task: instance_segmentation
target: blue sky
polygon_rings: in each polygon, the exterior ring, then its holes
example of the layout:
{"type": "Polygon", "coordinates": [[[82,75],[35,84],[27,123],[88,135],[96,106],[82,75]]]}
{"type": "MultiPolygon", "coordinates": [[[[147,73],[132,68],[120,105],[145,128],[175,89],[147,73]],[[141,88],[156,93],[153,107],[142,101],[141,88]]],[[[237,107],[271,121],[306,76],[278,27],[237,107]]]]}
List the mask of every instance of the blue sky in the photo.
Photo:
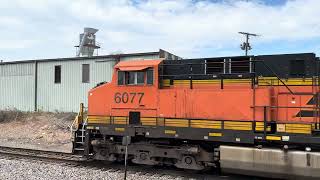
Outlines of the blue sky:
{"type": "Polygon", "coordinates": [[[156,51],[161,48],[185,58],[240,55],[244,53],[238,48],[244,38],[236,32],[241,31],[247,31],[262,35],[251,39],[253,49],[250,53],[255,55],[262,54],[313,52],[320,54],[320,0],[161,0],[79,0],[75,1],[65,0],[0,0],[0,59],[7,61],[67,57],[75,56],[75,46],[78,41],[78,34],[82,32],[84,27],[91,27],[99,29],[97,33],[97,41],[103,46],[99,51],[99,55],[115,53],[126,53],[156,51]]]}

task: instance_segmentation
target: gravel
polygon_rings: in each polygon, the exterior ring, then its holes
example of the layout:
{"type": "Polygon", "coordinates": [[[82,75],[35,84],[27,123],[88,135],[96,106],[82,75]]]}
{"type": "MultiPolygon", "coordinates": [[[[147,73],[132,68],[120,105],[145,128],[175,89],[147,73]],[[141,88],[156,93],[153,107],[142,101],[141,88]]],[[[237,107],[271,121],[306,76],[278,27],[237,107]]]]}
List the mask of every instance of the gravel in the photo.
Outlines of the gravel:
{"type": "MultiPolygon", "coordinates": [[[[0,159],[0,179],[15,180],[25,179],[36,180],[47,179],[45,180],[54,179],[64,180],[99,179],[104,179],[108,180],[123,179],[123,172],[119,171],[114,172],[100,169],[96,168],[76,167],[67,166],[56,163],[52,163],[37,161],[33,161],[21,159],[20,160],[14,159],[0,159]]],[[[173,177],[169,175],[161,176],[137,174],[133,173],[128,173],[127,179],[137,180],[144,179],[149,180],[184,179],[180,178],[173,177]]]]}

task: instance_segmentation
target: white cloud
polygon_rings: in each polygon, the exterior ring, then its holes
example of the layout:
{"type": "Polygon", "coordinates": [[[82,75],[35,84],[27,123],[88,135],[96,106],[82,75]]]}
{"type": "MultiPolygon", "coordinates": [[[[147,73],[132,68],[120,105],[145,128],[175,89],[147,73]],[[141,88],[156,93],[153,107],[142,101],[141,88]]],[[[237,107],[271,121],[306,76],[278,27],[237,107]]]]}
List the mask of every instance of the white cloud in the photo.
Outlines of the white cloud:
{"type": "MultiPolygon", "coordinates": [[[[263,35],[252,42],[259,44],[268,43],[275,41],[288,41],[311,40],[320,37],[320,10],[320,0],[290,0],[281,6],[270,6],[258,1],[241,1],[229,0],[218,3],[207,1],[175,0],[143,0],[140,4],[127,0],[83,0],[71,1],[67,0],[51,1],[31,0],[33,1],[10,0],[10,3],[30,13],[29,16],[16,15],[12,7],[12,14],[21,18],[20,22],[29,24],[26,29],[37,28],[47,32],[50,37],[48,40],[56,42],[51,44],[57,45],[60,41],[64,48],[77,42],[78,35],[84,26],[90,26],[101,29],[97,34],[98,39],[103,45],[103,52],[108,53],[120,50],[124,52],[141,51],[152,51],[162,47],[184,57],[199,56],[212,52],[212,56],[222,52],[230,52],[232,48],[237,50],[242,38],[237,31],[248,31],[263,35]],[[34,22],[34,18],[39,19],[34,22]]],[[[40,43],[49,44],[46,40],[46,34],[39,35],[40,43]]],[[[15,31],[9,32],[13,35],[22,31],[31,32],[17,27],[15,31]]],[[[0,24],[4,25],[14,22],[2,20],[0,24]]],[[[15,24],[20,24],[18,19],[15,24]]],[[[72,46],[69,52],[73,52],[72,46]]]]}
{"type": "Polygon", "coordinates": [[[0,27],[2,28],[6,28],[14,26],[16,27],[17,26],[22,26],[23,24],[23,22],[18,18],[5,16],[1,16],[0,19],[0,27]]]}
{"type": "Polygon", "coordinates": [[[4,50],[8,49],[12,50],[16,50],[26,48],[28,48],[35,45],[36,43],[37,45],[37,40],[32,40],[28,39],[30,40],[5,40],[1,41],[0,45],[0,49],[4,50]]]}
{"type": "Polygon", "coordinates": [[[18,10],[26,10],[43,12],[47,11],[51,9],[55,6],[58,6],[62,5],[68,1],[64,0],[0,0],[1,5],[0,8],[1,9],[10,9],[11,11],[18,10]]]}
{"type": "Polygon", "coordinates": [[[290,1],[282,6],[268,6],[262,3],[253,2],[235,1],[224,3],[214,3],[207,1],[203,1],[196,3],[189,1],[166,1],[152,0],[134,6],[126,1],[111,5],[102,5],[98,3],[88,3],[88,1],[82,0],[71,5],[72,12],[80,19],[96,19],[103,24],[101,33],[107,33],[99,37],[106,37],[105,41],[110,41],[115,43],[118,47],[121,43],[125,50],[136,47],[143,47],[148,46],[157,47],[166,47],[178,51],[182,54],[192,55],[193,48],[199,48],[210,46],[214,49],[223,46],[227,46],[239,39],[238,31],[251,31],[262,35],[259,39],[260,42],[266,42],[276,40],[297,40],[309,38],[318,38],[320,35],[320,18],[319,20],[320,12],[317,7],[320,7],[320,1],[315,0],[297,1],[290,1]],[[136,39],[136,42],[130,43],[131,39],[136,39]],[[134,45],[138,41],[140,45],[134,45]],[[113,34],[111,37],[107,34],[113,34]],[[127,40],[128,43],[123,43],[127,40]]]}

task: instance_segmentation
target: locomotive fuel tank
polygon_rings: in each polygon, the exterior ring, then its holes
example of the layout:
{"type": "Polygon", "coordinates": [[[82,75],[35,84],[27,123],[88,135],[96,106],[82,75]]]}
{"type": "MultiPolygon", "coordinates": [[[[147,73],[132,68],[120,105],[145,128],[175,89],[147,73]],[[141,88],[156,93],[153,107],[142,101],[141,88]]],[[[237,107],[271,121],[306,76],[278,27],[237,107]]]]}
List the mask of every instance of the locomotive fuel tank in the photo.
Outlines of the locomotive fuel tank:
{"type": "Polygon", "coordinates": [[[302,179],[312,179],[310,178],[319,179],[320,177],[320,152],[309,152],[308,149],[305,151],[289,150],[291,151],[286,150],[271,148],[240,147],[234,146],[226,146],[222,145],[224,146],[220,146],[220,165],[223,172],[227,172],[232,173],[236,172],[242,174],[253,175],[267,177],[291,179],[295,178],[302,179]]]}

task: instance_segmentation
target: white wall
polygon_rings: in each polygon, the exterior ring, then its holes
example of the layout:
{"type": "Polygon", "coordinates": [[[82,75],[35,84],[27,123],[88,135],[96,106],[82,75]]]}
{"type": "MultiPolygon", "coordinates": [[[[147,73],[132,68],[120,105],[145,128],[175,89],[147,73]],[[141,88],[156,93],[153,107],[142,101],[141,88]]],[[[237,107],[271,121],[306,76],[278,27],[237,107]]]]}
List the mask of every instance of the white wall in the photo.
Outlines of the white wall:
{"type": "Polygon", "coordinates": [[[68,111],[77,112],[79,108],[79,105],[82,101],[87,107],[87,95],[88,91],[99,83],[105,81],[110,81],[112,76],[113,67],[116,61],[109,61],[101,62],[99,58],[100,63],[93,60],[64,61],[45,62],[38,64],[38,110],[43,111],[68,111]],[[90,64],[90,83],[82,83],[82,64],[90,64]],[[61,84],[54,84],[54,66],[61,65],[61,84]]]}
{"type": "Polygon", "coordinates": [[[18,109],[24,111],[34,111],[34,63],[24,63],[22,64],[12,64],[0,65],[0,109],[18,109]]]}

